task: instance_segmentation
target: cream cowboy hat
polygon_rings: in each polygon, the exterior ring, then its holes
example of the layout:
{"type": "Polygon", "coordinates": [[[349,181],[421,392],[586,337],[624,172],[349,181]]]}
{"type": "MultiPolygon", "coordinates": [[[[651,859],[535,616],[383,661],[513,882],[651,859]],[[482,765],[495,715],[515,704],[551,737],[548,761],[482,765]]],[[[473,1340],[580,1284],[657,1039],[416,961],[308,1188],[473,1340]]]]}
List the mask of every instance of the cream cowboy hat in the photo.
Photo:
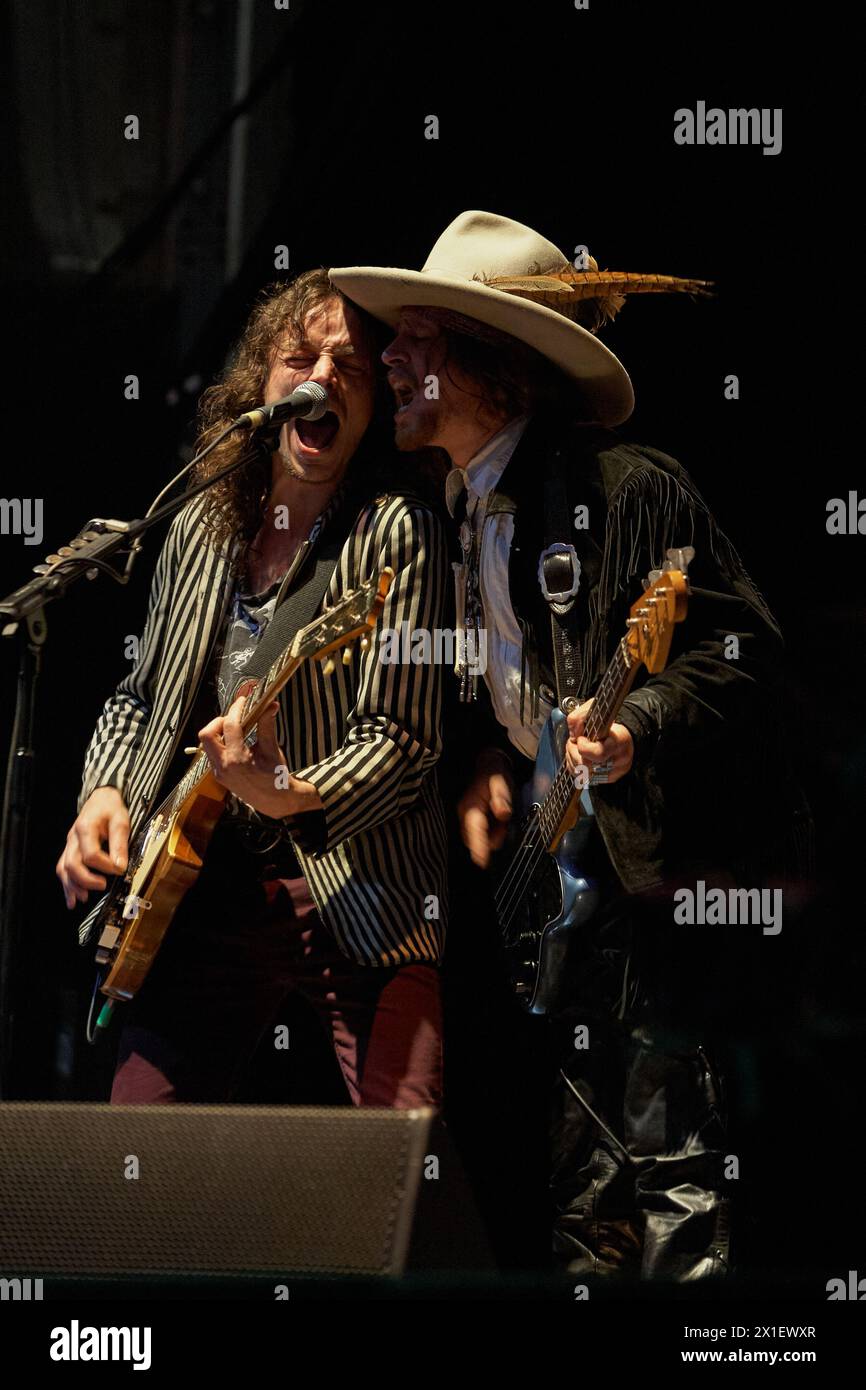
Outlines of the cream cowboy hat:
{"type": "Polygon", "coordinates": [[[506,217],[482,211],[461,212],[439,237],[421,271],[386,267],[352,267],[331,269],[330,280],[347,298],[390,325],[396,325],[402,309],[410,305],[436,306],[454,311],[507,333],[537,350],[578,383],[598,422],[611,427],[626,421],[634,408],[634,394],[629,376],[617,357],[587,328],[573,320],[593,306],[598,323],[614,316],[628,293],[681,291],[705,295],[708,282],[664,276],[602,271],[588,254],[583,255],[584,269],[578,269],[551,243],[527,226],[506,217]]]}

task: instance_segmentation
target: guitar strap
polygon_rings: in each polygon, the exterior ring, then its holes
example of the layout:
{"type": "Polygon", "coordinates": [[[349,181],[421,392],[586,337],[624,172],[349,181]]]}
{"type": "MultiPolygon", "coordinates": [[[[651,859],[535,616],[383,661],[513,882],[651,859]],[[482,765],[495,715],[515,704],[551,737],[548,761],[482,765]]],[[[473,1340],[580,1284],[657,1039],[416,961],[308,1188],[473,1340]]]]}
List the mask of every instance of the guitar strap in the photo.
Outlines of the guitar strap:
{"type": "MultiPolygon", "coordinates": [[[[259,679],[266,677],[271,668],[293,640],[296,634],[316,616],[339,559],[340,553],[357,520],[359,512],[369,497],[356,482],[348,486],[345,496],[304,558],[295,576],[292,589],[276,607],[273,616],[236,685],[236,690],[250,678],[259,679]]],[[[278,827],[274,839],[274,824],[257,827],[255,814],[252,823],[242,828],[250,848],[260,855],[274,850],[278,842],[283,841],[282,871],[285,877],[296,878],[302,873],[292,850],[288,826],[278,827]],[[266,846],[256,842],[256,835],[270,841],[266,846]]],[[[306,812],[301,819],[317,818],[320,812],[306,812]]]]}
{"type": "MultiPolygon", "coordinates": [[[[550,612],[556,688],[560,707],[570,699],[578,703],[584,674],[579,629],[579,610],[576,599],[581,577],[581,563],[573,543],[564,541],[564,537],[574,535],[579,539],[588,533],[574,530],[574,519],[566,483],[566,468],[574,464],[560,449],[555,447],[548,452],[544,496],[544,525],[546,549],[542,553],[539,568],[539,577],[550,612]]],[[[593,1121],[604,1130],[628,1163],[632,1160],[623,1144],[602,1121],[561,1068],[560,1076],[593,1121]]],[[[623,984],[617,1017],[624,1018],[628,993],[629,961],[627,956],[624,968],[623,984]]],[[[586,546],[584,555],[586,578],[590,583],[597,581],[597,563],[586,546]]],[[[595,815],[594,809],[586,788],[582,795],[584,815],[595,815]]]]}
{"type": "Polygon", "coordinates": [[[243,679],[265,677],[278,658],[290,644],[298,631],[312,621],[318,610],[336,566],[341,551],[354,526],[363,501],[360,488],[349,488],[343,501],[325,527],[318,541],[307,554],[297,574],[291,591],[276,608],[273,616],[243,672],[243,679]]]}
{"type": "Polygon", "coordinates": [[[565,468],[568,462],[560,449],[554,448],[548,454],[544,490],[544,524],[545,546],[539,561],[539,580],[550,614],[556,690],[560,706],[568,697],[577,700],[583,676],[583,667],[578,627],[578,610],[576,601],[581,575],[581,564],[573,544],[565,539],[573,534],[572,516],[565,480],[565,468]]]}

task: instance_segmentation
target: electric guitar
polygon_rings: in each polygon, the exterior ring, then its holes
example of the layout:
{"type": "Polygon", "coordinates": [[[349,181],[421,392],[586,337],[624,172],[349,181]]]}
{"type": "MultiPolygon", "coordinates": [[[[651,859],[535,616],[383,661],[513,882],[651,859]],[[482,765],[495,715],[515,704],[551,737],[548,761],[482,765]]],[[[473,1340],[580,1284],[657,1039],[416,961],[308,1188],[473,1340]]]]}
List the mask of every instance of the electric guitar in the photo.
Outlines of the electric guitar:
{"type": "MultiPolygon", "coordinates": [[[[566,713],[554,708],[541,734],[530,790],[530,811],[521,829],[519,843],[495,893],[496,908],[514,993],[530,1013],[547,1016],[559,1002],[570,941],[590,920],[600,904],[599,885],[581,872],[581,858],[592,825],[581,804],[585,793],[571,773],[564,755],[568,734],[566,713]]],[[[665,667],[675,624],[685,619],[689,594],[687,570],[695,550],[688,548],[668,550],[663,569],[650,572],[643,595],[632,604],[626,630],[599,685],[585,724],[585,737],[594,741],[605,739],[642,663],[654,675],[665,667]]]]}
{"type": "MultiPolygon", "coordinates": [[[[112,882],[95,923],[101,928],[95,957],[103,973],[99,988],[111,1001],[132,999],[144,981],[180,902],[198,876],[210,838],[224,809],[227,790],[214,779],[206,755],[198,750],[184,776],[145,823],[131,846],[126,872],[112,882]]],[[[368,633],[375,625],[393,579],[393,570],[384,569],[296,634],[292,642],[247,695],[242,718],[245,741],[253,743],[258,719],[306,659],[324,661],[327,675],[335,668],[331,654],[342,647],[344,664],[350,659],[350,643],[360,636],[362,650],[369,641],[368,633]]],[[[106,1027],[113,1005],[104,1005],[97,1026],[106,1027]]]]}

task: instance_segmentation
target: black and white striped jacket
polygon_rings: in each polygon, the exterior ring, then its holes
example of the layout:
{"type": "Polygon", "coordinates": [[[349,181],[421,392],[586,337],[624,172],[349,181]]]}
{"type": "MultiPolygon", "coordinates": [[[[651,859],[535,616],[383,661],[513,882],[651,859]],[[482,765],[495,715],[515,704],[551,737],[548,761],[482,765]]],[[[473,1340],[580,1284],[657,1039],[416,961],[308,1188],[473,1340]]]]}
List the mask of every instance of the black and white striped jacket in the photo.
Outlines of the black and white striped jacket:
{"type": "MultiPolygon", "coordinates": [[[[356,645],[348,666],[339,661],[329,676],[318,662],[304,663],[280,695],[280,721],[288,766],[296,776],[317,786],[323,805],[324,839],[311,853],[294,837],[295,849],[320,914],[346,956],[361,964],[389,966],[418,961],[439,962],[446,923],[446,830],[435,765],[441,750],[442,667],[435,664],[383,664],[375,633],[365,653],[356,645]]],[[[156,565],[139,661],[105,704],[87,749],[78,810],[98,786],[118,787],[130,814],[132,838],[149,815],[188,721],[216,639],[223,633],[234,583],[229,561],[209,544],[201,528],[202,501],[195,499],[175,517],[156,565]]],[[[396,573],[379,623],[386,629],[441,628],[448,555],[441,523],[422,502],[390,493],[364,505],[341,551],[320,612],[387,565],[396,573]]],[[[95,908],[79,929],[82,944],[92,936],[95,908]]]]}

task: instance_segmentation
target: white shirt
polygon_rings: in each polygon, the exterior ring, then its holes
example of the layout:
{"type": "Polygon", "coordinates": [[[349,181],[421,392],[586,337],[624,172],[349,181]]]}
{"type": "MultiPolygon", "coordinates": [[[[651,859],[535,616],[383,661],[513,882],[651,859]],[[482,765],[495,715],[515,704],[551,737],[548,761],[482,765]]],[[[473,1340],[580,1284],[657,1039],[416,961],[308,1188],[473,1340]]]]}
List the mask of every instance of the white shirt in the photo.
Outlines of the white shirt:
{"type": "MultiPolygon", "coordinates": [[[[526,683],[522,723],[520,701],[522,633],[511,603],[508,579],[509,558],[514,532],[514,515],[505,512],[486,516],[487,499],[496,487],[529,421],[526,415],[510,422],[480,449],[464,469],[453,468],[446,478],[446,503],[452,517],[463,486],[467,492],[467,519],[474,528],[479,551],[479,578],[484,630],[486,634],[486,670],[484,675],[496,717],[506,729],[511,743],[528,757],[535,759],[540,734],[554,703],[540,695],[537,717],[531,717],[531,691],[526,683]]],[[[462,624],[465,565],[454,564],[458,620],[462,624]]]]}

